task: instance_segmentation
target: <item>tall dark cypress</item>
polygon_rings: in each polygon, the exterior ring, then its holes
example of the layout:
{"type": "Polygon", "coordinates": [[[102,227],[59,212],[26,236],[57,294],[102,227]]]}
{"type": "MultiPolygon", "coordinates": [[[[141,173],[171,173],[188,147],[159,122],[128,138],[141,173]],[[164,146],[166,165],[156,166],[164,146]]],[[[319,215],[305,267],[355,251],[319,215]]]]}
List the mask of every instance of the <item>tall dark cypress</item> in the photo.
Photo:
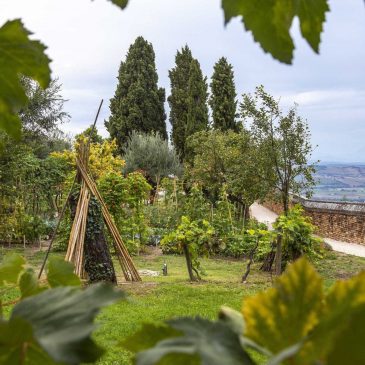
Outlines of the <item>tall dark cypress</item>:
{"type": "Polygon", "coordinates": [[[147,133],[152,132],[158,132],[165,139],[167,139],[166,124],[166,116],[164,108],[165,94],[165,90],[158,87],[158,76],[155,64],[155,55],[152,44],[147,41],[142,37],[138,37],[130,47],[125,61],[120,64],[117,89],[114,96],[110,101],[110,107],[111,115],[108,121],[104,122],[112,138],[116,138],[121,153],[130,135],[133,130],[147,133]]]}
{"type": "Polygon", "coordinates": [[[189,76],[189,83],[187,123],[185,133],[185,138],[186,138],[195,133],[207,129],[208,125],[208,105],[207,107],[208,91],[207,78],[203,76],[200,66],[199,62],[194,59],[191,63],[190,67],[189,76]]]}
{"type": "Polygon", "coordinates": [[[210,85],[211,91],[211,95],[209,103],[212,110],[213,124],[214,129],[225,131],[229,130],[238,131],[238,125],[236,119],[236,111],[237,107],[236,94],[233,69],[232,65],[228,63],[226,58],[222,57],[215,65],[211,83],[210,85]]]}
{"type": "Polygon", "coordinates": [[[198,61],[193,58],[191,51],[187,45],[177,52],[175,59],[175,67],[169,71],[170,82],[171,86],[171,94],[168,98],[170,109],[170,122],[172,126],[172,141],[182,161],[185,155],[185,142],[187,137],[196,132],[206,128],[208,124],[207,93],[207,83],[201,71],[198,61]]]}
{"type": "Polygon", "coordinates": [[[185,142],[185,129],[187,124],[188,104],[189,75],[191,63],[193,59],[191,51],[187,45],[181,49],[183,50],[177,52],[175,59],[175,67],[169,71],[169,75],[171,87],[171,94],[168,98],[170,109],[170,114],[169,119],[172,127],[172,131],[171,135],[174,146],[181,159],[183,155],[185,142]]]}

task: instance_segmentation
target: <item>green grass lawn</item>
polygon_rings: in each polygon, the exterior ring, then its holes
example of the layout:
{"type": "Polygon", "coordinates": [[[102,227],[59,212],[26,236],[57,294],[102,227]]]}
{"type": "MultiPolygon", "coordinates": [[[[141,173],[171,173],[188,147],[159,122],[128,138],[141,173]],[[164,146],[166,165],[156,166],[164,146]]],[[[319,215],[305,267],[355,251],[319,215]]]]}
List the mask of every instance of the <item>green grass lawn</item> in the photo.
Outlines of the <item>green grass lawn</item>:
{"type": "MultiPolygon", "coordinates": [[[[184,258],[179,256],[160,256],[153,254],[149,254],[133,258],[138,269],[147,269],[161,272],[162,265],[165,261],[168,266],[168,276],[150,277],[143,277],[143,283],[123,284],[119,286],[128,293],[128,299],[104,309],[98,317],[99,327],[95,334],[96,341],[108,351],[98,364],[130,364],[131,355],[118,345],[121,341],[139,329],[143,322],[158,322],[177,316],[193,316],[198,315],[212,319],[216,318],[217,313],[222,305],[227,305],[239,310],[245,297],[249,296],[272,285],[272,279],[269,274],[260,272],[257,264],[253,265],[252,271],[246,284],[241,284],[240,279],[246,267],[246,262],[242,260],[222,259],[211,258],[202,260],[202,265],[206,272],[201,283],[189,283],[184,258]]],[[[314,265],[323,277],[326,287],[330,287],[335,280],[350,277],[365,268],[365,259],[329,252],[324,259],[317,261],[314,265]]],[[[24,253],[29,263],[38,269],[45,252],[25,251],[18,249],[18,253],[24,253]]],[[[17,293],[9,293],[10,299],[17,293]]],[[[2,249],[0,255],[9,250],[2,249]]],[[[117,277],[122,277],[119,269],[117,277]]],[[[55,255],[63,255],[59,253],[51,253],[55,255]]]]}

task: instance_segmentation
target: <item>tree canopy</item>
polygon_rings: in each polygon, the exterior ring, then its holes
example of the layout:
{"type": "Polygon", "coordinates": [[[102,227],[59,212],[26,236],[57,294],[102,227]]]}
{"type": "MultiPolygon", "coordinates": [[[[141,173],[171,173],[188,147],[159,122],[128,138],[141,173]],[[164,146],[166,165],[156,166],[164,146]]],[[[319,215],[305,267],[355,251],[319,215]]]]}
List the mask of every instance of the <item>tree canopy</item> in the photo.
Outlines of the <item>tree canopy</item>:
{"type": "Polygon", "coordinates": [[[129,137],[134,130],[141,132],[158,132],[163,138],[167,139],[166,125],[165,121],[166,115],[164,110],[165,90],[158,87],[158,77],[155,62],[155,55],[152,44],[147,41],[142,37],[138,37],[130,47],[125,60],[126,61],[122,61],[119,69],[118,82],[114,97],[110,101],[110,107],[111,115],[109,119],[105,124],[112,138],[116,138],[120,152],[122,152],[129,137]]]}
{"type": "Polygon", "coordinates": [[[172,141],[181,160],[185,158],[186,140],[188,137],[196,132],[207,129],[208,123],[208,111],[207,102],[208,94],[206,77],[203,76],[199,62],[193,58],[191,51],[187,45],[177,52],[175,59],[175,67],[169,71],[171,87],[171,94],[168,98],[170,109],[170,122],[172,126],[172,141]]]}
{"type": "Polygon", "coordinates": [[[236,119],[236,111],[237,107],[236,94],[233,69],[232,65],[228,63],[226,58],[223,57],[218,60],[214,66],[214,70],[210,84],[211,94],[209,101],[210,106],[212,110],[213,124],[214,129],[218,129],[223,131],[228,130],[238,131],[239,128],[236,119]]]}

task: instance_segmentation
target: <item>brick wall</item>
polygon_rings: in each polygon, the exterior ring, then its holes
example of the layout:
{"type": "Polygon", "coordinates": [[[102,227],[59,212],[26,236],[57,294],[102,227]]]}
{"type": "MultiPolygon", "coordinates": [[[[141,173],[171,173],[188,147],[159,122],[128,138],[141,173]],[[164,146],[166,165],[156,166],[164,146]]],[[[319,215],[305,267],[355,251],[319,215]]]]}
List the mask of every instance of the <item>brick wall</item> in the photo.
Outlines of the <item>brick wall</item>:
{"type": "MultiPolygon", "coordinates": [[[[337,240],[365,245],[365,203],[335,202],[309,200],[299,197],[293,197],[292,203],[298,203],[302,205],[306,215],[310,216],[314,225],[317,227],[317,233],[322,236],[337,240]]],[[[264,205],[279,215],[283,210],[279,204],[272,202],[265,202],[264,205]]]]}

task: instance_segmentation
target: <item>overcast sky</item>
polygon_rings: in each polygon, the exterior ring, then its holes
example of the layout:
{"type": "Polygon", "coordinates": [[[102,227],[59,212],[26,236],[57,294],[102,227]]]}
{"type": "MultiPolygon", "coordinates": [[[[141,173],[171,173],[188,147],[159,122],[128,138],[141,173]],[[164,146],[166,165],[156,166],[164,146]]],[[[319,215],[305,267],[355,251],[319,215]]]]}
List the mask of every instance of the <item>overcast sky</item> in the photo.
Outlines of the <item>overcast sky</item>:
{"type": "Polygon", "coordinates": [[[313,157],[322,161],[365,162],[365,9],[363,0],[330,0],[331,11],[327,16],[319,57],[314,53],[298,34],[298,23],[294,22],[292,29],[296,45],[294,64],[290,66],[279,63],[263,52],[253,40],[251,34],[243,31],[242,23],[238,19],[232,20],[226,28],[223,24],[223,14],[219,0],[131,0],[126,10],[122,11],[105,0],[0,0],[0,24],[4,23],[7,19],[22,18],[26,27],[34,33],[34,38],[42,40],[48,47],[47,53],[53,61],[51,65],[54,77],[58,77],[63,85],[63,95],[68,101],[64,107],[72,116],[71,121],[63,126],[64,130],[73,134],[78,133],[87,127],[93,119],[100,99],[104,98],[104,105],[98,128],[104,136],[108,136],[102,121],[109,115],[109,99],[113,96],[116,86],[116,78],[120,62],[125,56],[129,46],[137,36],[142,35],[154,45],[160,85],[166,88],[167,96],[169,92],[168,70],[173,67],[176,51],[187,43],[201,65],[205,75],[211,76],[214,63],[223,55],[234,65],[236,87],[238,95],[254,91],[255,86],[263,84],[268,92],[280,98],[284,108],[296,101],[299,105],[299,113],[308,120],[312,134],[312,143],[317,146],[313,157]]]}

